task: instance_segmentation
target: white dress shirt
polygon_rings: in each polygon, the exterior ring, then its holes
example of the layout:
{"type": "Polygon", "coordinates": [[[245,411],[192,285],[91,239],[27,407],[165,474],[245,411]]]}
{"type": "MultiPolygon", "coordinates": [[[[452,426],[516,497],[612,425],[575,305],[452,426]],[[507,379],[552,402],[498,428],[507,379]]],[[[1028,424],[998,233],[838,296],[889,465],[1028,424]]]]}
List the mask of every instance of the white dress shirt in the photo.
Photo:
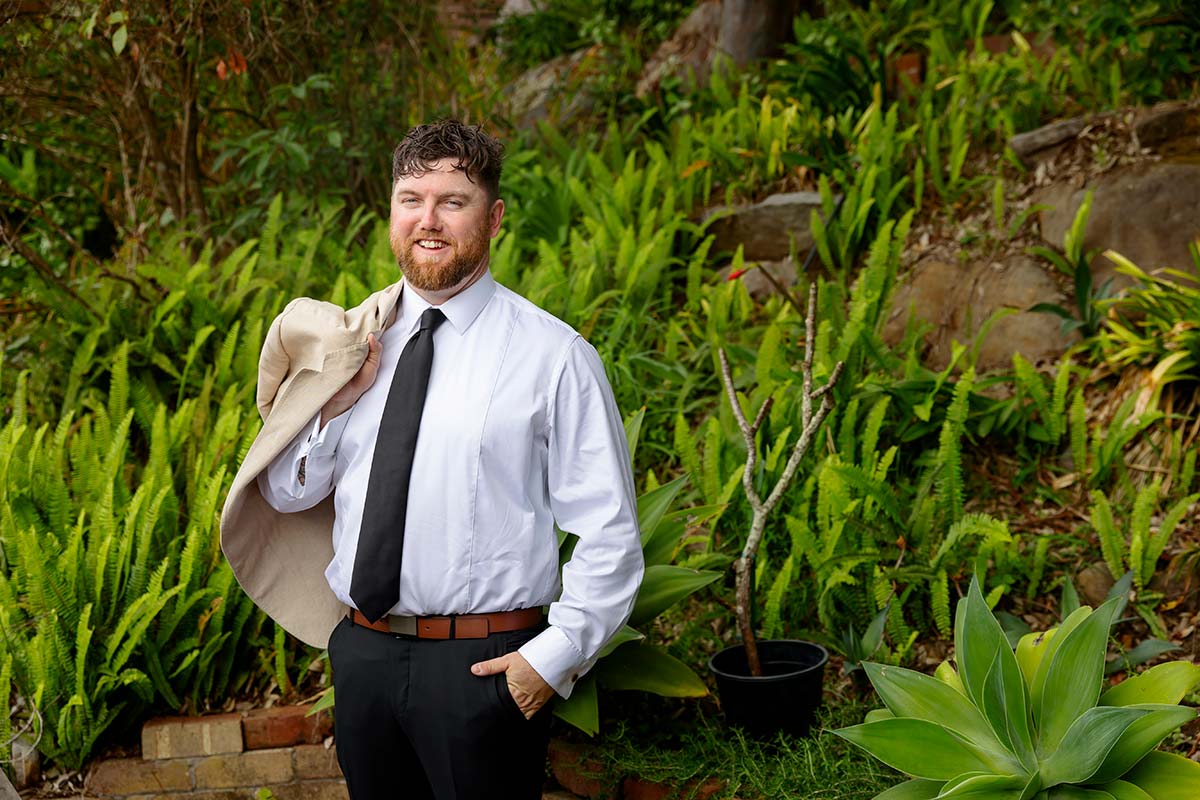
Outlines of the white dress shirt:
{"type": "MultiPolygon", "coordinates": [[[[440,306],[447,320],[434,331],[434,358],[415,451],[407,504],[399,600],[389,613],[409,615],[488,613],[549,605],[548,628],[518,650],[532,666],[564,699],[630,614],[643,571],[635,491],[623,425],[597,351],[566,324],[496,282],[488,271],[475,283],[440,306]],[[580,537],[570,561],[562,567],[561,592],[556,526],[580,537]]],[[[339,600],[354,607],[349,593],[368,481],[381,416],[399,357],[429,303],[405,288],[398,303],[398,320],[381,335],[381,361],[375,382],[351,409],[320,427],[320,414],[258,478],[264,499],[279,512],[301,511],[335,492],[334,557],[324,574],[339,600]]]]}

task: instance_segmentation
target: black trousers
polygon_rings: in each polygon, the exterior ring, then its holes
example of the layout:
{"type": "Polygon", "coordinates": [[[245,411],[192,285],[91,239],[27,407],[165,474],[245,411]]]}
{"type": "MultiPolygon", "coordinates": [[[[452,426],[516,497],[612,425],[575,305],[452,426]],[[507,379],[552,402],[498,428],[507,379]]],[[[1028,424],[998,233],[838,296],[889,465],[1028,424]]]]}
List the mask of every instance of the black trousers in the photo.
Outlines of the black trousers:
{"type": "Polygon", "coordinates": [[[470,665],[515,651],[541,629],[495,633],[484,639],[429,640],[378,632],[345,619],[335,628],[328,645],[336,697],[334,715],[337,755],[352,800],[473,800],[480,797],[537,800],[541,797],[551,714],[548,705],[527,721],[510,695],[504,674],[482,677],[471,674],[470,665]]]}

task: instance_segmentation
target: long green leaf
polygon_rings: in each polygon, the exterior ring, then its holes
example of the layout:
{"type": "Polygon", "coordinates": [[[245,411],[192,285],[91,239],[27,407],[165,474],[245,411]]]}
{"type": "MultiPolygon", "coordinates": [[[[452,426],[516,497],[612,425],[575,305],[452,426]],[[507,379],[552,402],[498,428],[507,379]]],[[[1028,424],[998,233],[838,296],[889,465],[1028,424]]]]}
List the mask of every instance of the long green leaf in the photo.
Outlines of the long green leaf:
{"type": "Polygon", "coordinates": [[[888,789],[875,796],[872,800],[935,800],[943,785],[942,782],[919,779],[912,779],[888,789]]]}
{"type": "Polygon", "coordinates": [[[633,642],[623,645],[598,663],[595,669],[599,683],[607,689],[644,691],[668,697],[700,697],[708,694],[707,687],[697,674],[684,663],[655,647],[641,642],[633,642]]]}
{"type": "Polygon", "coordinates": [[[937,797],[939,800],[1019,800],[1026,781],[1010,775],[980,774],[966,777],[958,781],[949,781],[937,797]]]}
{"type": "Polygon", "coordinates": [[[655,565],[646,568],[642,583],[628,624],[634,627],[639,627],[687,596],[722,577],[723,573],[712,571],[701,571],[670,565],[655,565]]]}
{"type": "Polygon", "coordinates": [[[1044,674],[1039,693],[1034,696],[1034,712],[1040,736],[1038,746],[1039,754],[1044,757],[1056,750],[1070,726],[1087,710],[1095,706],[1101,689],[1107,638],[1119,598],[1112,598],[1068,632],[1060,631],[1047,645],[1055,651],[1046,653],[1038,671],[1038,679],[1044,674]]]}
{"type": "Polygon", "coordinates": [[[983,596],[977,579],[973,578],[967,597],[956,610],[955,643],[959,671],[969,695],[984,715],[999,741],[1032,771],[1034,765],[1033,740],[1026,685],[1015,656],[1003,631],[983,596]]]}
{"type": "Polygon", "coordinates": [[[1156,799],[1137,786],[1123,780],[1119,780],[1104,784],[1098,788],[1106,792],[1116,800],[1154,800],[1156,799]]]}
{"type": "Polygon", "coordinates": [[[998,754],[1012,755],[999,741],[981,712],[960,692],[943,681],[906,668],[864,662],[863,666],[875,689],[889,709],[898,717],[916,718],[936,723],[963,736],[977,746],[987,748],[998,754]]]}
{"type": "Polygon", "coordinates": [[[1142,704],[1158,704],[1173,705],[1179,703],[1185,695],[1200,684],[1200,666],[1184,661],[1175,661],[1157,665],[1136,676],[1130,678],[1104,692],[1099,701],[1099,705],[1120,706],[1142,704]]]}
{"type": "Polygon", "coordinates": [[[1002,772],[1005,765],[993,761],[983,752],[958,734],[932,722],[910,718],[892,718],[836,730],[834,733],[861,747],[886,764],[912,776],[929,780],[947,781],[967,772],[1002,772]]]}
{"type": "Polygon", "coordinates": [[[577,683],[568,699],[554,704],[554,715],[588,735],[593,736],[599,731],[598,706],[595,675],[589,674],[577,683]]]}
{"type": "Polygon", "coordinates": [[[1154,800],[1194,800],[1200,796],[1200,764],[1178,755],[1159,751],[1155,751],[1150,753],[1121,779],[1147,792],[1154,800]]]}
{"type": "Polygon", "coordinates": [[[646,493],[638,498],[638,518],[641,535],[641,541],[643,546],[651,539],[659,523],[670,507],[675,498],[689,479],[685,475],[646,493]]]}
{"type": "Polygon", "coordinates": [[[1094,707],[1087,710],[1076,719],[1064,736],[1058,748],[1050,753],[1043,761],[1040,772],[1044,785],[1052,786],[1058,784],[1081,784],[1090,780],[1101,766],[1120,738],[1138,719],[1147,715],[1147,710],[1131,707],[1094,707]]]}
{"type": "Polygon", "coordinates": [[[1093,783],[1104,783],[1118,779],[1142,759],[1146,754],[1155,749],[1168,734],[1196,718],[1196,712],[1193,708],[1169,705],[1165,706],[1146,705],[1142,706],[1119,706],[1123,708],[1134,708],[1146,711],[1145,715],[1135,720],[1122,734],[1105,758],[1101,766],[1088,780],[1093,783]]]}

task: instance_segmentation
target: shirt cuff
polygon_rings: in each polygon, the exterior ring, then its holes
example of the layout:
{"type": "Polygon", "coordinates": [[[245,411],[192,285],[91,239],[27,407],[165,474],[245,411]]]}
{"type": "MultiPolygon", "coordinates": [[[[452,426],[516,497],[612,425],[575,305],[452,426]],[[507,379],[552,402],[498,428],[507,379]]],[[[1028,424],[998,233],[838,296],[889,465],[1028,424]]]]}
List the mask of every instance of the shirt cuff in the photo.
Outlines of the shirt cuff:
{"type": "Polygon", "coordinates": [[[338,416],[328,421],[325,426],[321,428],[321,413],[317,412],[307,440],[302,446],[299,454],[301,458],[312,456],[319,456],[331,447],[335,449],[349,420],[350,408],[338,416]]]}
{"type": "Polygon", "coordinates": [[[538,674],[564,699],[568,699],[575,685],[594,665],[586,659],[559,628],[551,626],[517,650],[538,674]]]}

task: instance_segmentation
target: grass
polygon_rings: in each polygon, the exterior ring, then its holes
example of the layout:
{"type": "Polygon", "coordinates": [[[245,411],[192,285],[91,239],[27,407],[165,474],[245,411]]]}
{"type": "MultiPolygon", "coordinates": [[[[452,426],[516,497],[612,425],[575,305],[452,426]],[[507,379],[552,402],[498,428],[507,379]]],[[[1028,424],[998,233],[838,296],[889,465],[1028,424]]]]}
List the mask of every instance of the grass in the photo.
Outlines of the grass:
{"type": "Polygon", "coordinates": [[[608,778],[631,776],[680,788],[716,777],[724,783],[724,789],[712,797],[751,800],[818,798],[822,800],[862,800],[898,782],[899,775],[830,732],[834,728],[860,723],[870,706],[855,700],[838,700],[822,708],[813,731],[806,739],[779,734],[772,739],[757,740],[724,723],[713,697],[697,702],[610,692],[604,696],[605,716],[600,735],[589,741],[608,778]]]}

